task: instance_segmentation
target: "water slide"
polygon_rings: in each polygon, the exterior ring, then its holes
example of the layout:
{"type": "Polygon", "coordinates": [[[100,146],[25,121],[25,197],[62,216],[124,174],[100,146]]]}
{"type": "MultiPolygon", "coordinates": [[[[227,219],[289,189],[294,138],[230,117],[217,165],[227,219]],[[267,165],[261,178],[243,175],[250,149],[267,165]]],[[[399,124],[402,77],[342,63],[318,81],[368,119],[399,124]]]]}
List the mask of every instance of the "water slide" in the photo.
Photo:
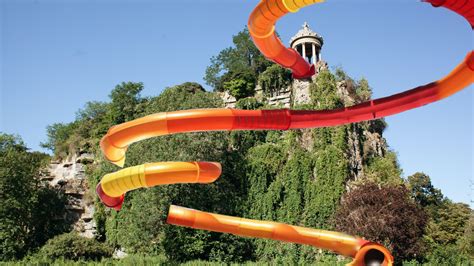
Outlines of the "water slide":
{"type": "MultiPolygon", "coordinates": [[[[123,168],[127,147],[132,143],[153,137],[178,133],[206,131],[259,130],[284,130],[335,126],[386,117],[431,103],[445,98],[471,85],[474,81],[474,52],[470,51],[462,62],[447,75],[439,80],[395,95],[366,102],[345,108],[317,111],[280,109],[274,110],[202,109],[160,113],[147,116],[112,127],[102,139],[100,145],[104,156],[111,162],[123,168]]],[[[252,220],[203,212],[171,205],[168,216],[168,223],[181,226],[253,237],[265,238],[310,245],[331,250],[343,255],[353,257],[352,265],[363,265],[375,262],[381,265],[393,265],[393,258],[388,250],[381,245],[341,233],[318,230],[272,222],[252,220]]],[[[120,210],[127,191],[139,188],[166,184],[187,183],[209,183],[215,181],[221,173],[221,165],[214,162],[160,162],[130,167],[105,175],[96,188],[97,193],[102,202],[108,207],[120,210]]],[[[291,70],[295,79],[307,78],[314,75],[314,68],[293,49],[284,47],[275,33],[275,24],[278,19],[289,12],[297,12],[300,8],[319,2],[312,0],[262,0],[250,15],[248,27],[255,44],[267,58],[291,70]]],[[[466,18],[474,29],[474,0],[426,0],[435,7],[445,7],[466,18]]]]}
{"type": "Polygon", "coordinates": [[[210,213],[172,205],[169,210],[167,223],[197,229],[228,233],[241,236],[263,238],[308,245],[333,251],[345,256],[352,257],[355,259],[348,265],[371,265],[375,263],[389,265],[393,263],[393,259],[389,251],[379,244],[370,242],[360,238],[341,233],[295,226],[274,222],[254,220],[210,213]]]}

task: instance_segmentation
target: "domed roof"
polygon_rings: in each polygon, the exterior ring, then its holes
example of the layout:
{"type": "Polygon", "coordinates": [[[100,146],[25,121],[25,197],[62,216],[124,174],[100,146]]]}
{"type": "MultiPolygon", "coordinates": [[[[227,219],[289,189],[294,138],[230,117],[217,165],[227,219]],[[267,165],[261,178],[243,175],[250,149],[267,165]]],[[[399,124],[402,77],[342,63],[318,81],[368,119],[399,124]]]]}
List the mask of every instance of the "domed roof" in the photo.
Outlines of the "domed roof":
{"type": "Polygon", "coordinates": [[[290,40],[291,45],[294,41],[295,41],[301,38],[308,37],[312,37],[318,39],[322,46],[323,42],[323,38],[317,33],[310,29],[310,28],[307,22],[304,22],[302,29],[300,29],[290,40]]]}

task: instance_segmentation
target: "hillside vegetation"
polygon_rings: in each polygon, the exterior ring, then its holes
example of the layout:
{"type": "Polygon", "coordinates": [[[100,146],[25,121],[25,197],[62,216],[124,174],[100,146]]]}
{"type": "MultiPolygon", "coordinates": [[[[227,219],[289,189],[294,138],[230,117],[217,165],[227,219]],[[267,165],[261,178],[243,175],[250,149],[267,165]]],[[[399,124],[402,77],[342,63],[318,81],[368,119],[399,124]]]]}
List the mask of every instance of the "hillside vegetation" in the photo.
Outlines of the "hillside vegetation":
{"type": "MultiPolygon", "coordinates": [[[[222,164],[223,174],[212,184],[181,184],[142,189],[127,193],[121,212],[107,209],[95,198],[95,220],[99,229],[95,239],[86,239],[69,232],[69,228],[58,219],[62,214],[61,195],[38,181],[39,172],[49,156],[28,150],[18,137],[0,134],[0,260],[5,261],[41,262],[62,264],[83,261],[107,264],[120,262],[111,258],[114,249],[124,249],[130,256],[122,260],[123,264],[187,263],[191,265],[212,263],[305,264],[318,262],[326,265],[345,264],[348,260],[311,247],[268,240],[253,239],[168,225],[165,221],[168,208],[171,204],[222,214],[282,222],[294,225],[342,231],[382,243],[392,251],[398,263],[467,264],[474,259],[473,213],[468,205],[449,201],[431,182],[429,176],[420,172],[403,179],[395,153],[386,147],[379,152],[367,145],[367,132],[382,134],[387,125],[381,120],[342,126],[307,130],[214,132],[178,134],[140,141],[129,148],[125,167],[151,162],[170,161],[216,161],[222,164]],[[361,165],[356,179],[353,173],[351,157],[354,149],[349,143],[358,143],[361,165]]],[[[154,113],[187,109],[224,107],[217,92],[227,90],[238,99],[237,108],[248,109],[271,108],[251,97],[258,82],[269,92],[276,87],[289,85],[291,78],[285,70],[265,60],[255,47],[245,30],[234,36],[234,45],[212,58],[205,79],[216,91],[207,93],[198,83],[189,82],[165,89],[155,97],[141,97],[144,84],[132,82],[119,83],[111,92],[109,102],[88,102],[77,114],[74,122],[54,124],[48,127],[48,136],[43,146],[51,150],[57,160],[72,154],[86,151],[95,154],[96,163],[89,165],[87,171],[89,185],[92,192],[103,175],[120,169],[104,159],[98,145],[100,139],[111,126],[154,113]]],[[[366,80],[354,81],[339,69],[334,72],[322,71],[311,85],[311,102],[295,109],[327,109],[345,106],[336,92],[338,81],[353,82],[360,101],[370,98],[371,90],[366,80]]]]}

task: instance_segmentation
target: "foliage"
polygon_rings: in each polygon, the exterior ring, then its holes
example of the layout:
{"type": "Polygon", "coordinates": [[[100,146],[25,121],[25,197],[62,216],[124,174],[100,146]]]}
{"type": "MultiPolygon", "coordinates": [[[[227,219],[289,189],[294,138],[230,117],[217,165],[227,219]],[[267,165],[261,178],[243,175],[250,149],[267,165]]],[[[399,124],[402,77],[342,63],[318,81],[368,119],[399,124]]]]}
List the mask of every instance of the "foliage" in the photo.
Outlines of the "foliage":
{"type": "Polygon", "coordinates": [[[99,260],[103,258],[111,257],[113,253],[113,249],[93,239],[82,237],[74,233],[68,233],[57,236],[54,238],[49,240],[41,249],[38,255],[53,260],[59,259],[72,260],[99,260]]]}
{"type": "Polygon", "coordinates": [[[39,182],[38,178],[41,169],[50,157],[45,154],[36,152],[29,152],[22,140],[12,135],[0,134],[0,261],[21,258],[29,251],[45,243],[47,239],[67,229],[67,225],[61,219],[64,213],[65,198],[60,194],[39,182]]]}
{"type": "Polygon", "coordinates": [[[437,246],[430,251],[426,258],[427,264],[432,265],[472,265],[472,257],[467,256],[466,254],[460,253],[458,248],[454,245],[444,245],[442,246],[437,246]]]}
{"type": "Polygon", "coordinates": [[[109,96],[111,98],[110,109],[110,119],[113,124],[117,124],[125,122],[134,119],[136,114],[138,110],[136,109],[140,102],[140,93],[143,89],[143,83],[123,82],[114,88],[109,96]]]}
{"type": "Polygon", "coordinates": [[[374,183],[366,183],[355,188],[344,195],[340,206],[335,216],[335,220],[336,228],[341,231],[356,235],[364,236],[365,239],[383,244],[390,249],[397,260],[401,260],[410,259],[420,255],[422,250],[421,241],[426,223],[427,217],[423,210],[411,200],[409,192],[403,185],[391,186],[381,186],[374,183]]]}
{"type": "Polygon", "coordinates": [[[63,123],[55,123],[46,127],[47,134],[47,141],[41,144],[42,147],[50,150],[54,153],[56,157],[63,158],[61,157],[66,157],[72,147],[71,146],[70,137],[76,126],[76,124],[72,123],[65,124],[63,123]]]}
{"type": "Polygon", "coordinates": [[[458,243],[456,242],[463,237],[466,227],[469,223],[469,219],[471,214],[471,210],[467,204],[459,203],[454,203],[448,200],[444,200],[440,206],[433,213],[429,224],[428,224],[426,237],[428,242],[433,245],[444,246],[458,243]]]}
{"type": "Polygon", "coordinates": [[[243,98],[237,101],[236,104],[236,108],[238,109],[251,110],[260,109],[265,106],[262,104],[264,103],[259,102],[256,98],[250,97],[246,98],[243,98]]]}
{"type": "Polygon", "coordinates": [[[47,142],[40,144],[45,148],[52,150],[56,159],[64,159],[69,155],[81,152],[93,152],[97,149],[100,138],[104,135],[111,126],[117,124],[133,119],[142,112],[144,99],[140,97],[140,93],[143,88],[143,83],[123,82],[114,88],[110,94],[111,103],[95,102],[90,102],[86,103],[84,108],[78,111],[76,115],[76,120],[70,123],[59,123],[53,124],[47,127],[47,142]]]}
{"type": "Polygon", "coordinates": [[[228,75],[232,73],[232,75],[239,73],[253,73],[254,80],[256,80],[259,74],[263,72],[271,63],[267,60],[263,56],[254,44],[247,29],[245,29],[233,36],[233,42],[234,46],[224,49],[218,55],[211,58],[211,65],[207,67],[204,79],[208,85],[212,86],[216,91],[224,91],[224,82],[230,80],[228,75]]]}
{"type": "Polygon", "coordinates": [[[365,170],[365,179],[375,183],[384,184],[401,184],[402,182],[401,176],[402,172],[398,163],[397,160],[396,154],[392,152],[388,152],[382,157],[371,157],[368,161],[367,166],[365,170]]]}
{"type": "Polygon", "coordinates": [[[343,69],[341,66],[339,66],[335,68],[334,75],[337,81],[342,81],[349,80],[350,78],[347,74],[343,69]]]}
{"type": "Polygon", "coordinates": [[[424,238],[426,245],[428,261],[434,261],[447,264],[460,260],[464,260],[467,258],[474,258],[474,251],[471,246],[474,241],[473,225],[472,221],[473,213],[467,204],[458,203],[454,203],[444,197],[440,190],[434,187],[429,176],[423,173],[416,173],[407,178],[407,184],[411,191],[411,196],[429,215],[429,220],[424,238]],[[456,254],[456,256],[450,256],[449,254],[456,254]]]}
{"type": "Polygon", "coordinates": [[[258,83],[261,87],[263,91],[266,95],[270,95],[273,91],[278,90],[285,87],[289,85],[291,81],[291,71],[288,70],[276,64],[274,64],[266,69],[265,71],[261,73],[258,79],[258,83]]]}
{"type": "MultiPolygon", "coordinates": [[[[229,265],[236,266],[242,265],[247,266],[260,266],[262,265],[269,266],[277,264],[284,264],[285,260],[276,260],[271,262],[263,261],[247,261],[243,263],[231,263],[218,261],[195,260],[182,263],[172,261],[163,256],[153,256],[142,254],[130,254],[123,259],[103,258],[99,261],[85,260],[66,260],[62,258],[54,260],[45,257],[35,256],[31,256],[19,262],[11,262],[6,265],[52,265],[85,266],[85,265],[89,266],[98,265],[96,266],[123,265],[179,265],[177,264],[188,266],[225,266],[229,265]]],[[[338,265],[342,266],[351,261],[347,259],[344,260],[333,255],[321,254],[318,258],[317,265],[324,265],[331,266],[338,265]]]]}
{"type": "Polygon", "coordinates": [[[408,186],[411,191],[413,199],[424,208],[431,207],[436,207],[441,205],[443,201],[443,195],[440,190],[435,188],[432,184],[429,176],[423,173],[416,173],[407,178],[408,186]]]}
{"type": "Polygon", "coordinates": [[[223,83],[223,89],[227,91],[238,100],[245,97],[252,96],[254,92],[256,81],[254,74],[248,71],[243,71],[241,72],[230,72],[230,80],[223,83]]]}
{"type": "Polygon", "coordinates": [[[191,82],[186,82],[186,83],[165,89],[158,97],[154,97],[148,100],[141,116],[154,113],[200,108],[212,107],[214,108],[223,106],[222,100],[215,94],[206,92],[202,86],[197,83],[191,82]]]}
{"type": "Polygon", "coordinates": [[[372,90],[369,85],[368,81],[364,78],[363,78],[357,82],[356,90],[356,94],[359,96],[359,100],[362,101],[369,101],[372,96],[372,90]]]}
{"type": "Polygon", "coordinates": [[[458,241],[458,246],[460,253],[470,257],[469,258],[474,261],[474,213],[471,209],[470,217],[468,221],[466,222],[464,234],[458,241]]]}
{"type": "Polygon", "coordinates": [[[312,107],[317,110],[332,109],[339,108],[344,106],[341,98],[336,93],[337,89],[337,85],[335,76],[327,70],[322,70],[317,76],[315,82],[310,85],[311,99],[314,106],[312,107]]]}

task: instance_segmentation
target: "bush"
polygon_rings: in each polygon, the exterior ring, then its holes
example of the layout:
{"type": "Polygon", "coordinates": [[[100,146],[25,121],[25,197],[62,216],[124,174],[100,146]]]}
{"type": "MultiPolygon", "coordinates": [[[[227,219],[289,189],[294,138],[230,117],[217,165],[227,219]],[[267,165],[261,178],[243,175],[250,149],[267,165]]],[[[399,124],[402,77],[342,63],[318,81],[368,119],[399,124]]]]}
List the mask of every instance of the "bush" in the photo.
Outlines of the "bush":
{"type": "Polygon", "coordinates": [[[240,79],[234,79],[230,81],[224,83],[224,89],[229,91],[229,93],[237,99],[239,99],[252,95],[253,91],[253,86],[254,84],[243,79],[238,78],[240,79]]]}
{"type": "Polygon", "coordinates": [[[427,257],[427,264],[434,265],[471,265],[472,262],[468,256],[460,253],[458,247],[454,245],[440,245],[432,250],[427,257]]]}
{"type": "Polygon", "coordinates": [[[381,187],[374,183],[367,183],[359,186],[345,194],[340,207],[335,216],[335,221],[337,229],[347,233],[356,235],[363,236],[368,240],[377,242],[382,244],[392,251],[394,257],[401,261],[405,259],[418,258],[422,250],[421,240],[427,220],[427,216],[421,208],[416,203],[411,200],[409,191],[402,185],[381,187]]]}
{"type": "Polygon", "coordinates": [[[41,257],[46,257],[52,260],[61,259],[78,261],[76,260],[99,260],[103,258],[111,257],[113,253],[113,249],[106,245],[93,239],[82,237],[73,232],[60,235],[48,241],[40,250],[38,255],[41,257]]]}

